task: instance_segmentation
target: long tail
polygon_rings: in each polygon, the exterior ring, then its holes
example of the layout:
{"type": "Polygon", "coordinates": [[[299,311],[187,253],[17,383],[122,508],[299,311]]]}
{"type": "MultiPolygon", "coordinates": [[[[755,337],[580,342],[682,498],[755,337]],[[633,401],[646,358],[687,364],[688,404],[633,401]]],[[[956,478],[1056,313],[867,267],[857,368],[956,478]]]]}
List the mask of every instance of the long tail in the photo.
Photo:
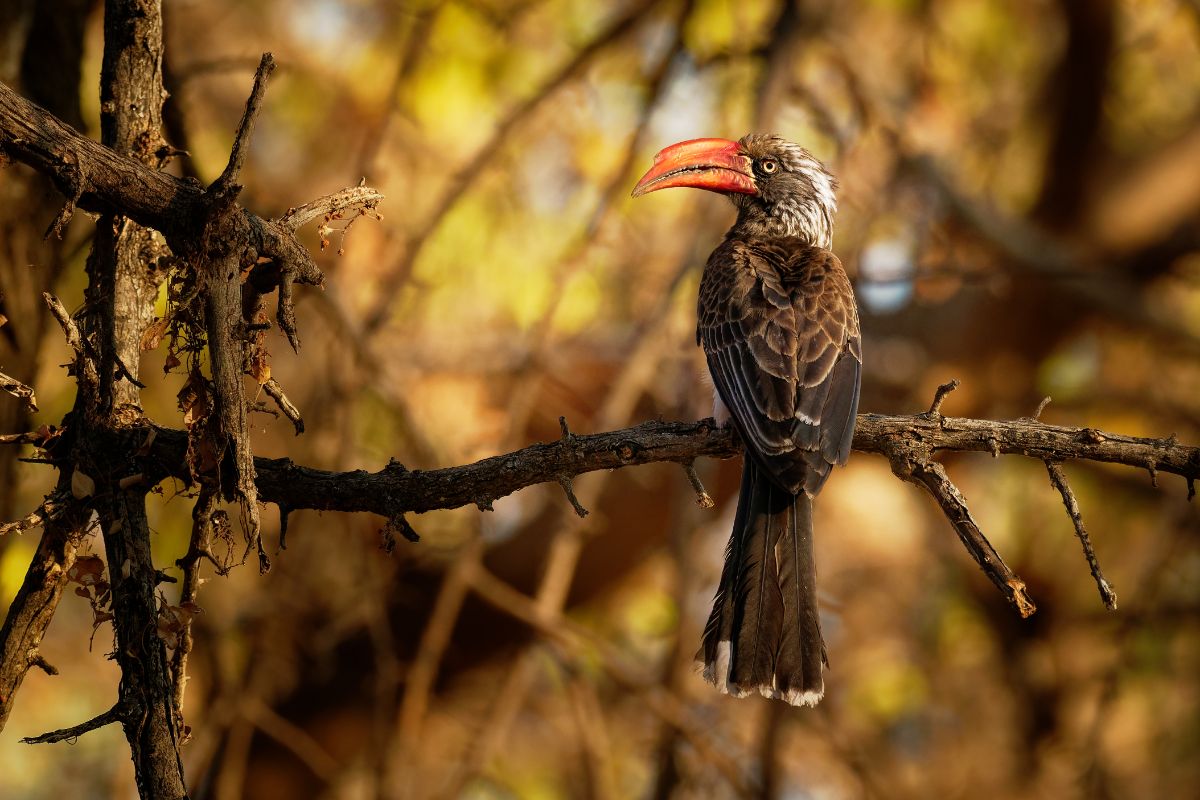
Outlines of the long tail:
{"type": "Polygon", "coordinates": [[[775,485],[749,457],[743,467],[743,478],[733,530],[727,547],[725,563],[697,661],[702,663],[703,677],[723,692],[742,697],[755,690],[767,697],[781,699],[793,705],[815,705],[824,694],[822,671],[827,662],[817,609],[812,529],[812,501],[805,493],[795,496],[775,485]]]}

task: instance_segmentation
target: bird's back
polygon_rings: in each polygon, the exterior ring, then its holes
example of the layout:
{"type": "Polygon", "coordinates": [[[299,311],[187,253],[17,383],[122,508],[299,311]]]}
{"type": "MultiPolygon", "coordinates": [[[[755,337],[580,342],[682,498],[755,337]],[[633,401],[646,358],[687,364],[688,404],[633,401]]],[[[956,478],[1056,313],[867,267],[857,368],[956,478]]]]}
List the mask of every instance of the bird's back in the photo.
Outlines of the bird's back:
{"type": "Polygon", "coordinates": [[[706,354],[716,389],[752,453],[775,483],[794,494],[816,495],[834,464],[846,463],[852,438],[860,385],[861,353],[858,316],[851,286],[839,259],[830,251],[796,237],[740,237],[735,229],[711,255],[702,278],[699,297],[697,337],[706,354]]]}

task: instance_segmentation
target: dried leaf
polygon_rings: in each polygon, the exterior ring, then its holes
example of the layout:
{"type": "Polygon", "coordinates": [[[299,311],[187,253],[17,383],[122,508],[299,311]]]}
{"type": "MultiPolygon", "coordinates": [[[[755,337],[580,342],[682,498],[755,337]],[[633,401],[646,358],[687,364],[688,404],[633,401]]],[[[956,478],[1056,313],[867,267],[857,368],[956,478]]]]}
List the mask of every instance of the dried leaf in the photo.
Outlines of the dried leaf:
{"type": "Polygon", "coordinates": [[[271,378],[271,367],[269,361],[269,355],[264,348],[260,347],[255,349],[250,361],[250,374],[260,386],[268,382],[271,378]]]}
{"type": "Polygon", "coordinates": [[[157,348],[166,332],[170,321],[165,317],[158,319],[145,329],[141,338],[140,345],[140,350],[144,352],[153,350],[157,348]]]}
{"type": "Polygon", "coordinates": [[[36,431],[38,439],[38,446],[43,447],[52,439],[60,435],[62,430],[52,425],[48,425],[43,423],[36,431]]]}
{"type": "Polygon", "coordinates": [[[72,475],[71,482],[71,491],[74,498],[79,499],[90,497],[95,494],[95,481],[76,467],[72,475]]]}
{"type": "Polygon", "coordinates": [[[104,562],[100,557],[92,555],[84,555],[77,558],[67,572],[68,580],[78,583],[84,586],[95,586],[103,583],[102,578],[104,570],[104,562]]]}
{"type": "Polygon", "coordinates": [[[191,427],[198,422],[207,419],[211,411],[209,380],[197,368],[193,368],[189,374],[188,379],[177,395],[179,407],[183,414],[183,420],[186,426],[191,427]]]}
{"type": "Polygon", "coordinates": [[[183,612],[191,618],[203,613],[203,609],[192,601],[185,601],[176,607],[179,611],[183,612]]]}

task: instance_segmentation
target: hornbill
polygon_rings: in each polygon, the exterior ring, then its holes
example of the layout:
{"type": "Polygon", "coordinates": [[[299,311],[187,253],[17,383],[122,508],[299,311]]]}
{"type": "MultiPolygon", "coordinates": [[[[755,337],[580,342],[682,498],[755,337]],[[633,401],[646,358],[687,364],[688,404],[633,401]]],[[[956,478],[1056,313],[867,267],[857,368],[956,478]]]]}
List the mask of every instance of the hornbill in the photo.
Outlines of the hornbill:
{"type": "Polygon", "coordinates": [[[715,391],[715,415],[719,422],[730,418],[746,449],[740,495],[720,581],[697,660],[705,678],[723,692],[743,697],[753,691],[797,705],[815,705],[824,694],[822,670],[828,664],[818,616],[812,531],[812,502],[836,464],[845,464],[850,451],[860,391],[861,353],[859,321],[852,287],[838,258],[831,252],[836,181],[806,149],[773,135],[749,135],[738,141],[699,138],[662,149],[632,192],[634,197],[670,187],[693,187],[726,194],[737,208],[737,220],[708,260],[699,287],[697,342],[704,350],[715,391]]]}

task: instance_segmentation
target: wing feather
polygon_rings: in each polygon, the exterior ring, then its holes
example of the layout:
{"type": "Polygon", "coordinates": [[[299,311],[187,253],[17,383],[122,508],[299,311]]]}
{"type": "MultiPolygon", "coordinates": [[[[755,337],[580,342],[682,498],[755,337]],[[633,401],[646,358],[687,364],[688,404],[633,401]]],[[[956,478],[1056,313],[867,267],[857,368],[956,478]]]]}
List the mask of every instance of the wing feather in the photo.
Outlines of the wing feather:
{"type": "Polygon", "coordinates": [[[852,440],[861,379],[861,349],[857,311],[848,278],[835,254],[790,236],[763,242],[730,237],[711,256],[701,283],[697,338],[705,351],[715,387],[741,433],[751,455],[777,484],[795,494],[816,495],[833,465],[845,463],[852,440]]]}

